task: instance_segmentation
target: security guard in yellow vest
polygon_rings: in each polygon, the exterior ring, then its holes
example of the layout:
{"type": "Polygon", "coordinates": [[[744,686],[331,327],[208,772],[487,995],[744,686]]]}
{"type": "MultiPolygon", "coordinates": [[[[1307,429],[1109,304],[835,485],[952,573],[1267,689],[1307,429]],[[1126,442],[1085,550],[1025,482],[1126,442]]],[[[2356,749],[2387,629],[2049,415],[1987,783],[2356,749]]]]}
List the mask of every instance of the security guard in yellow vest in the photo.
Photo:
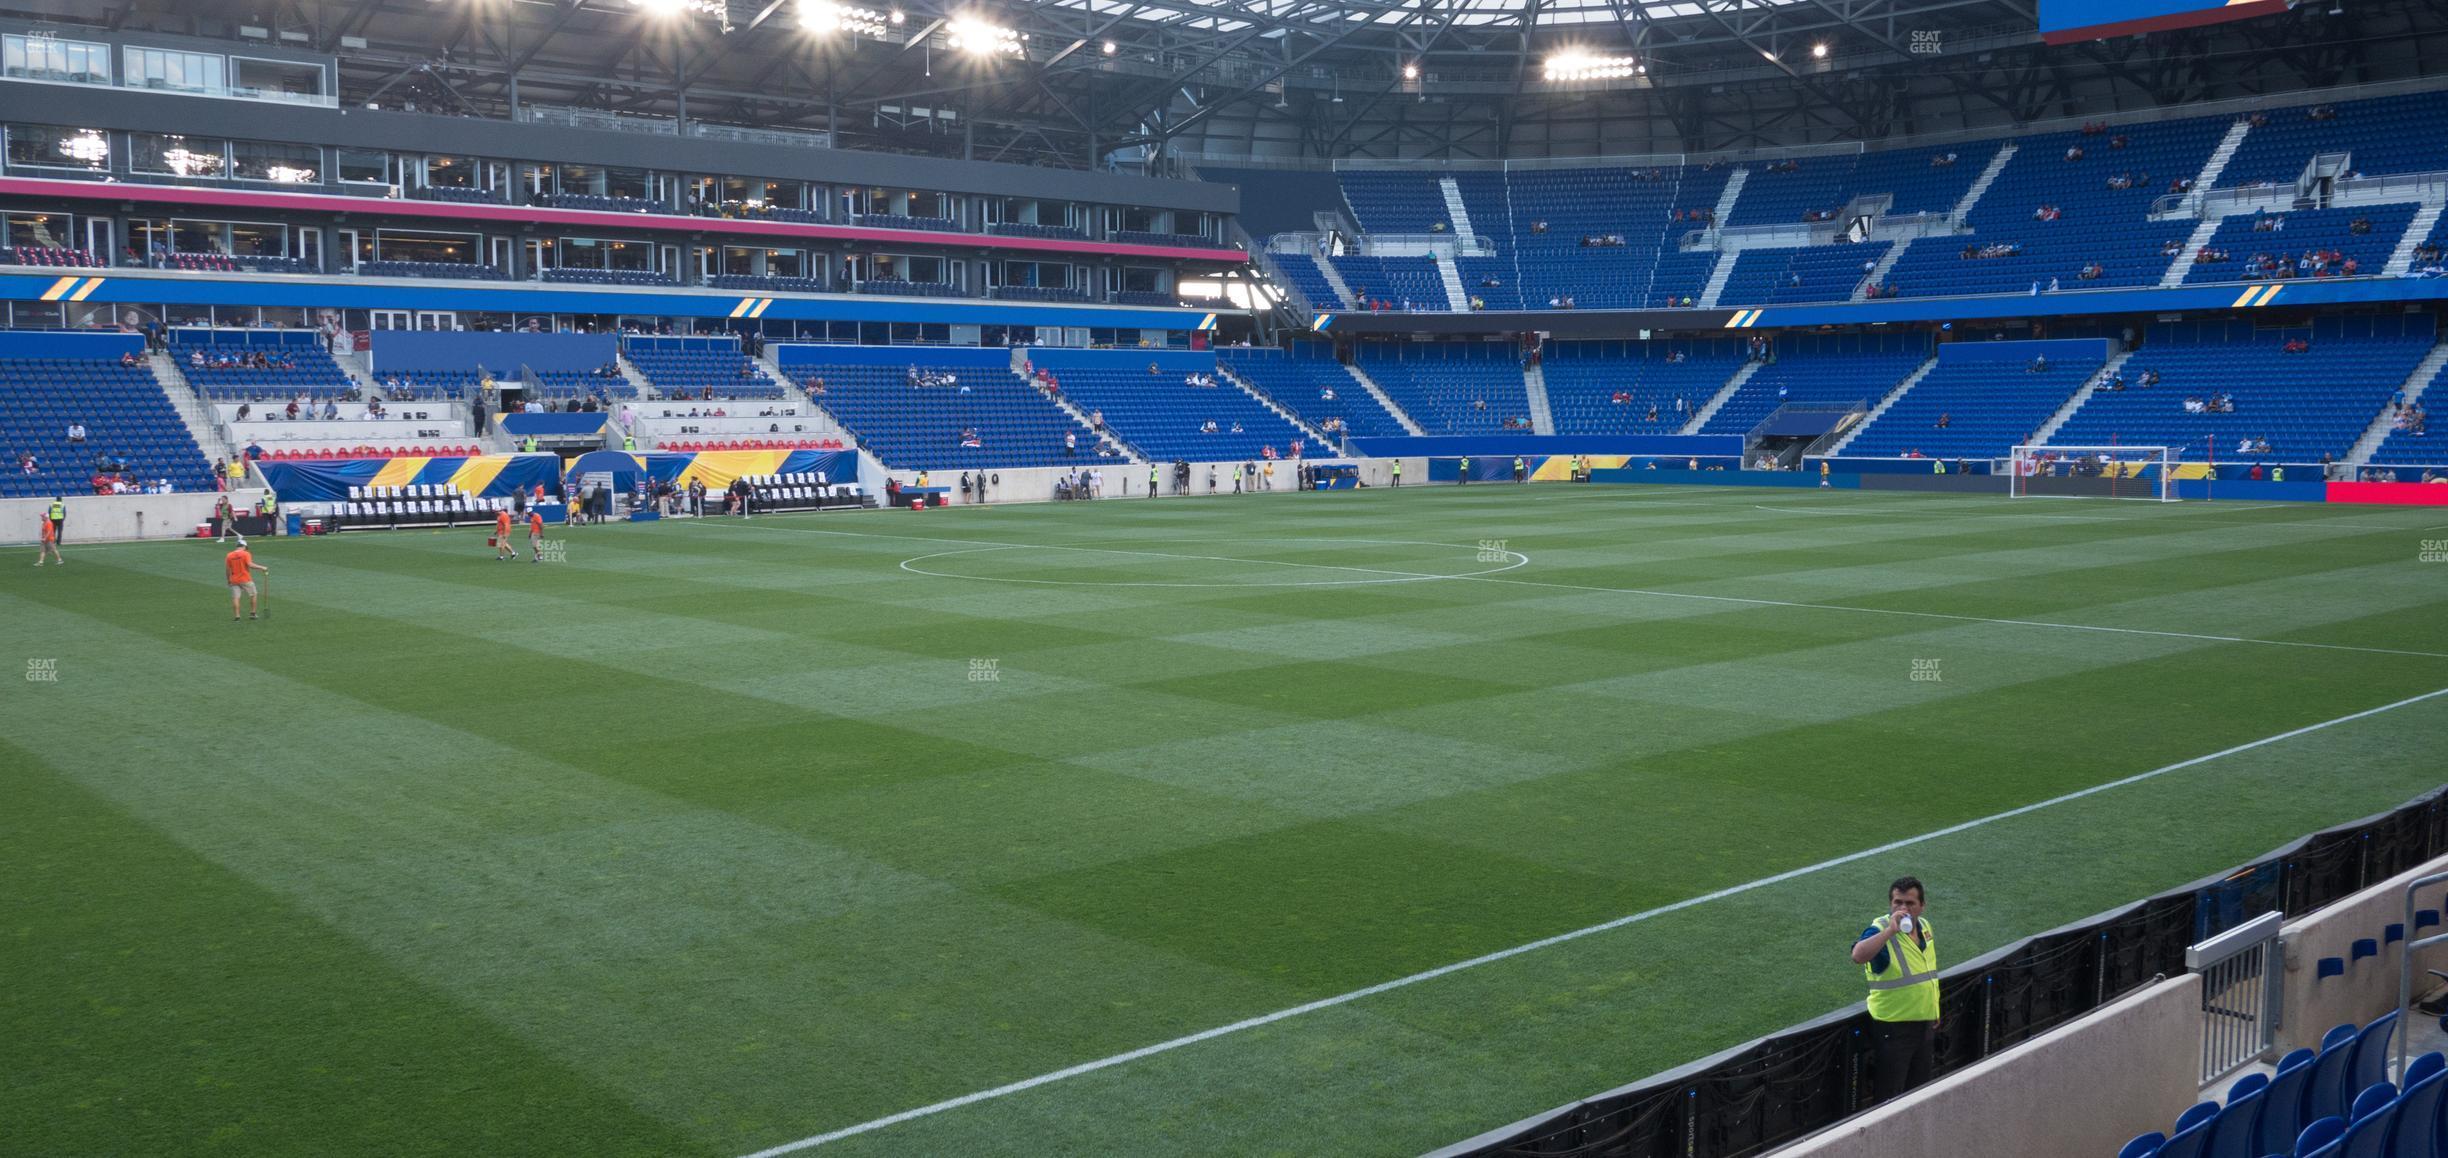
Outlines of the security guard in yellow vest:
{"type": "Polygon", "coordinates": [[[538,451],[539,447],[538,439],[534,435],[530,435],[524,440],[522,450],[528,453],[534,453],[538,451]]]}
{"type": "Polygon", "coordinates": [[[63,498],[56,495],[49,505],[45,516],[52,526],[54,545],[64,540],[64,526],[66,510],[63,498]]]}
{"type": "Polygon", "coordinates": [[[1937,1028],[1940,1020],[1939,967],[1934,932],[1924,915],[1925,889],[1920,880],[1906,875],[1890,885],[1890,913],[1873,922],[1852,947],[1851,960],[1864,967],[1870,990],[1867,1003],[1874,1025],[1876,1097],[1885,1101],[1926,1081],[1931,1074],[1937,1028]]]}
{"type": "Polygon", "coordinates": [[[267,490],[260,504],[259,511],[268,524],[267,534],[280,534],[278,514],[278,500],[275,492],[267,490]]]}

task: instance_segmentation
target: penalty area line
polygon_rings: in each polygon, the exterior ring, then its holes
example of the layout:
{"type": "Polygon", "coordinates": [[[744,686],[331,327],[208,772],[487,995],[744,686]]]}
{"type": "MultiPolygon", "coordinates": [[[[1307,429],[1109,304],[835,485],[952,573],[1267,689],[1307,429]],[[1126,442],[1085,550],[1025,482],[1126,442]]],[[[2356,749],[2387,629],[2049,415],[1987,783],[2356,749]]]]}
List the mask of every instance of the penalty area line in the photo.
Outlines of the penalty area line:
{"type": "Polygon", "coordinates": [[[1001,1098],[1255,1028],[1279,1022],[1737,896],[1896,851],[2037,812],[2320,731],[2447,696],[2448,686],[2435,690],[2250,741],[2118,779],[1609,920],[1340,994],[1283,1009],[757,1151],[744,1158],[776,1158],[978,1103],[1001,1098]]]}

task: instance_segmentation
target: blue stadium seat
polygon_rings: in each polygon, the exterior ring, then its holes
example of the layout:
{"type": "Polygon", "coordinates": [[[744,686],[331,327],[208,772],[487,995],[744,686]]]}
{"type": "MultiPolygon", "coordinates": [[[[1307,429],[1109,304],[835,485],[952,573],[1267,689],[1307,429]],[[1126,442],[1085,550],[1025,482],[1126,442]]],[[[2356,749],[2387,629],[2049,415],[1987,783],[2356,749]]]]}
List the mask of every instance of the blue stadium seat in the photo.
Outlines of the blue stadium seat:
{"type": "Polygon", "coordinates": [[[1322,430],[1338,420],[1349,434],[1362,437],[1407,435],[1407,429],[1333,357],[1331,350],[1312,344],[1303,344],[1290,351],[1229,347],[1218,351],[1218,362],[1237,378],[1264,393],[1278,405],[1322,430]]]}
{"type": "Polygon", "coordinates": [[[2331,1115],[2314,1120],[2306,1126],[2289,1149],[2278,1152],[2283,1155],[2292,1155],[2296,1158],[2332,1158],[2336,1155],[2347,1124],[2342,1117],[2331,1115]]]}
{"type": "MultiPolygon", "coordinates": [[[[793,361],[785,367],[803,389],[822,379],[825,391],[812,399],[860,438],[860,445],[889,466],[905,469],[956,470],[1095,465],[1096,435],[1004,367],[890,366],[843,364],[820,361],[793,361]],[[912,387],[907,379],[912,369],[921,375],[953,375],[953,386],[912,387]],[[1075,436],[1076,454],[1065,456],[1062,444],[1065,433],[1075,436]],[[961,446],[963,430],[975,432],[978,446],[961,446]]],[[[819,349],[808,353],[817,360],[825,357],[819,349]]]]}
{"type": "Polygon", "coordinates": [[[124,462],[131,484],[150,485],[166,478],[178,491],[209,490],[215,486],[210,465],[149,366],[125,367],[116,362],[49,359],[0,359],[0,458],[0,498],[90,494],[98,455],[124,462]],[[85,442],[69,443],[66,429],[72,422],[86,426],[85,442]],[[38,470],[28,475],[18,468],[19,455],[34,454],[38,470]]]}
{"type": "Polygon", "coordinates": [[[2395,1128],[2390,1135],[2387,1158],[2436,1158],[2440,1150],[2442,1092],[2448,1089],[2448,1074],[2435,1064],[2422,1068],[2422,1059],[2438,1059],[2440,1054],[2432,1051],[2408,1066],[2404,1092],[2401,1096],[2395,1128]]]}
{"type": "Polygon", "coordinates": [[[2396,1085],[2381,1081],[2363,1090],[2354,1101],[2347,1129],[2339,1146],[2340,1158],[2385,1158],[2388,1133],[2394,1124],[2399,1104],[2396,1085]]]}
{"type": "Polygon", "coordinates": [[[1527,433],[1530,407],[1518,352],[1510,342],[1469,343],[1368,343],[1358,347],[1354,362],[1429,435],[1527,433]]]}
{"type": "Polygon", "coordinates": [[[2350,1077],[2355,1043],[2359,1035],[2357,1027],[2350,1024],[2334,1027],[2323,1037],[2317,1058],[2306,1081],[2301,1119],[2309,1124],[2328,1117],[2343,1117],[2348,1109],[2344,1088],[2350,1077]]]}
{"type": "Polygon", "coordinates": [[[1039,348],[1031,352],[1037,366],[1055,373],[1064,396],[1082,411],[1102,410],[1109,428],[1129,446],[1154,459],[1200,461],[1259,461],[1267,447],[1288,460],[1292,443],[1302,442],[1305,456],[1325,453],[1312,437],[1225,378],[1212,388],[1189,386],[1184,379],[1195,372],[1213,373],[1214,360],[1174,355],[1158,359],[1128,351],[1100,351],[1039,348]],[[1216,423],[1216,433],[1201,433],[1206,422],[1216,423]],[[1151,363],[1158,364],[1158,373],[1147,372],[1151,363]]]}
{"type": "Polygon", "coordinates": [[[2357,1036],[2351,1063],[2342,1079],[2341,1094],[2350,1091],[2367,1092],[2385,1083],[2390,1060],[2389,1048],[2400,1014],[2393,1010],[2367,1024],[2357,1036]]]}
{"type": "Polygon", "coordinates": [[[2160,1132],[2154,1131],[2135,1137],[2120,1149],[2117,1158],[2152,1158],[2166,1142],[2166,1135],[2160,1132]]]}
{"type": "Polygon", "coordinates": [[[2302,1115],[2306,1088],[2315,1070],[2316,1051],[2299,1047],[2280,1060],[2270,1084],[2261,1097],[2262,1111],[2251,1153],[2262,1155],[2291,1152],[2295,1139],[2305,1119],[2302,1115]]]}
{"type": "Polygon", "coordinates": [[[2251,1074],[2237,1080],[2229,1090],[2227,1103],[2213,1122],[2211,1132],[2202,1152],[2205,1158],[2259,1158],[2261,1152],[2254,1148],[2264,1096],[2270,1083],[2267,1075],[2251,1074]]]}

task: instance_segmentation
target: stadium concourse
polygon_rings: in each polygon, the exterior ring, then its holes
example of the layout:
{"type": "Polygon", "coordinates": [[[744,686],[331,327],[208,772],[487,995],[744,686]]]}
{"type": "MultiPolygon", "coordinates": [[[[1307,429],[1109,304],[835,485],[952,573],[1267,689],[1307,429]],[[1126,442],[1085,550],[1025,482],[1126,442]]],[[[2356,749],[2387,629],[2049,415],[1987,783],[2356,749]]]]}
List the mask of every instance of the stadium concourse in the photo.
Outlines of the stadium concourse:
{"type": "Polygon", "coordinates": [[[2448,869],[2448,448],[2426,425],[2448,367],[2448,10],[2423,0],[2321,5],[1894,0],[1876,11],[1767,0],[1736,21],[1666,0],[1378,9],[1366,5],[776,2],[203,1],[0,13],[0,360],[0,545],[0,620],[25,674],[0,703],[0,873],[14,883],[0,1152],[36,1154],[1420,1153],[1985,1158],[2431,1154],[2441,1143],[2441,1057],[2396,980],[2436,964],[2448,869]],[[1909,873],[1941,949],[1845,958],[1909,873]],[[1908,986],[1944,1013],[1918,1090],[1893,1015],[1908,986]],[[221,601],[251,588],[267,615],[223,621],[221,601]]]}

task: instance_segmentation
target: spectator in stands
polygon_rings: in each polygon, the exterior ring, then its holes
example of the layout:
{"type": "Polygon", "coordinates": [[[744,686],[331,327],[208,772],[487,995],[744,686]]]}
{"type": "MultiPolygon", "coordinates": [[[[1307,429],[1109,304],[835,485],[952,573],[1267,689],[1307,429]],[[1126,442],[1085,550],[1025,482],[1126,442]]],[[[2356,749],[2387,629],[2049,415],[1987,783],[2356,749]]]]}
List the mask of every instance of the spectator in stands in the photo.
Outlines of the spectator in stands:
{"type": "Polygon", "coordinates": [[[2033,373],[2045,373],[2050,366],[2044,354],[2035,356],[2027,366],[2027,371],[2033,373]]]}
{"type": "Polygon", "coordinates": [[[1938,417],[1935,424],[1935,429],[1948,429],[1951,425],[1951,413],[1942,411],[1938,417]]]}
{"type": "Polygon", "coordinates": [[[294,421],[299,418],[301,409],[298,400],[293,399],[286,404],[285,415],[288,420],[294,421]]]}
{"type": "Polygon", "coordinates": [[[2282,353],[2291,354],[2307,353],[2310,348],[2308,340],[2300,337],[2289,340],[2282,345],[2281,349],[2282,353]]]}
{"type": "Polygon", "coordinates": [[[72,422],[66,428],[66,439],[72,444],[80,444],[86,441],[87,435],[86,428],[80,423],[72,422]]]}
{"type": "Polygon", "coordinates": [[[2081,161],[2085,155],[2084,149],[2078,146],[2071,146],[2065,151],[2064,158],[2067,162],[2081,161]]]}

